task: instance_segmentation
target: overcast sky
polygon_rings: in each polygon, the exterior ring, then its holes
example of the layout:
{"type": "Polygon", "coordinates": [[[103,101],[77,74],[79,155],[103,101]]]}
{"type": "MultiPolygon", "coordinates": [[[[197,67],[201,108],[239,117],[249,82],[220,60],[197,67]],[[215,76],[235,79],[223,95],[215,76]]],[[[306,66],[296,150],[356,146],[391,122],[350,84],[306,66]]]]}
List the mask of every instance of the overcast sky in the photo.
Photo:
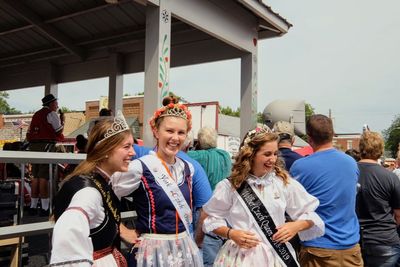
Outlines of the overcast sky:
{"type": "MultiPolygon", "coordinates": [[[[400,114],[399,104],[400,100],[400,55],[399,51],[400,47],[400,1],[396,0],[373,1],[369,0],[352,0],[320,1],[316,0],[294,1],[270,0],[265,2],[294,25],[285,36],[278,38],[259,41],[259,87],[258,108],[261,112],[267,104],[276,99],[302,99],[311,104],[317,113],[328,114],[330,108],[335,122],[335,129],[337,133],[360,132],[363,124],[368,124],[372,130],[380,131],[389,127],[396,114],[400,114]]],[[[230,60],[219,62],[172,69],[170,76],[171,90],[191,102],[210,101],[219,101],[222,106],[238,107],[240,95],[240,60],[230,60]]],[[[102,95],[107,95],[108,80],[107,78],[59,85],[59,105],[78,110],[84,110],[84,101],[97,99],[102,95]]],[[[32,90],[18,90],[10,91],[9,105],[25,112],[40,108],[40,97],[43,93],[43,86],[32,90]]],[[[124,76],[124,92],[133,95],[143,90],[144,75],[141,73],[124,76]]]]}

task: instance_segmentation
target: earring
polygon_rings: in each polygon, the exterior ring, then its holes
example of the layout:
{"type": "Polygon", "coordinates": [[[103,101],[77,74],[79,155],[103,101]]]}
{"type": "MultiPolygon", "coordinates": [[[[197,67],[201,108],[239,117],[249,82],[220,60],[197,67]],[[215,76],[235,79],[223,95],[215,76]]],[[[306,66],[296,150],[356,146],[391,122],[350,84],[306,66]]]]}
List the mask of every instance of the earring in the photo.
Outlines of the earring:
{"type": "Polygon", "coordinates": [[[107,155],[105,155],[105,157],[107,160],[109,156],[107,155]]]}

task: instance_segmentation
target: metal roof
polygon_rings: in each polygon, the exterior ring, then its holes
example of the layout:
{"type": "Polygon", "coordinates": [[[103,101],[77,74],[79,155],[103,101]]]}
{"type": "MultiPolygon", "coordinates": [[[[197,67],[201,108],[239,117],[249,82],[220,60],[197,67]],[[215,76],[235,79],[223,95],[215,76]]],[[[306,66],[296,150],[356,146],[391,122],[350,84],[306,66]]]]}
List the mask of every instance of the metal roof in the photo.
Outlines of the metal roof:
{"type": "MultiPolygon", "coordinates": [[[[60,83],[108,76],[108,60],[112,54],[118,53],[124,56],[123,74],[144,71],[144,60],[146,17],[146,6],[153,1],[139,0],[119,0],[117,4],[109,4],[104,0],[54,0],[50,1],[36,0],[25,1],[21,0],[0,0],[0,90],[7,90],[40,85],[48,78],[49,64],[57,68],[55,81],[60,83]]],[[[172,21],[171,38],[172,67],[227,59],[236,58],[241,55],[239,50],[188,24],[173,17],[172,21]],[[199,52],[199,47],[207,52],[203,53],[192,53],[196,48],[199,52]]],[[[279,36],[285,33],[291,24],[259,0],[206,0],[219,6],[228,4],[244,11],[257,19],[260,26],[258,31],[260,39],[279,36]],[[266,22],[266,16],[261,14],[265,13],[274,19],[266,22]]]]}

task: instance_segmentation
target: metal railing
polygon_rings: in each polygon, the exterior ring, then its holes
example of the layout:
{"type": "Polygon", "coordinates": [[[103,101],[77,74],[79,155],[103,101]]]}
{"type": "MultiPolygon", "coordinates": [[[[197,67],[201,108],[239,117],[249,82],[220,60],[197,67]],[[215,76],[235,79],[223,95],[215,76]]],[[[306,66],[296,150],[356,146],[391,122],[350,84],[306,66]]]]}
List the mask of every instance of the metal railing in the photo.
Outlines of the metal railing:
{"type": "Polygon", "coordinates": [[[53,164],[79,164],[82,160],[86,159],[86,154],[63,153],[47,152],[17,151],[0,151],[0,163],[9,163],[20,164],[21,175],[20,179],[19,192],[20,196],[19,201],[19,212],[17,221],[18,225],[2,227],[0,227],[0,240],[16,237],[19,237],[18,252],[18,265],[22,266],[22,255],[21,251],[22,243],[22,239],[24,236],[43,233],[49,233],[53,228],[54,224],[50,221],[45,222],[20,225],[21,219],[23,218],[24,202],[25,174],[25,164],[49,164],[49,186],[50,214],[52,214],[52,206],[53,196],[55,195],[55,191],[53,175],[53,164]]]}
{"type": "MultiPolygon", "coordinates": [[[[33,223],[17,225],[12,226],[0,227],[0,240],[25,236],[23,237],[29,236],[49,233],[53,230],[54,226],[54,221],[48,221],[44,222],[33,223]]],[[[136,218],[136,211],[127,211],[121,213],[121,217],[122,221],[124,221],[136,218]]]]}

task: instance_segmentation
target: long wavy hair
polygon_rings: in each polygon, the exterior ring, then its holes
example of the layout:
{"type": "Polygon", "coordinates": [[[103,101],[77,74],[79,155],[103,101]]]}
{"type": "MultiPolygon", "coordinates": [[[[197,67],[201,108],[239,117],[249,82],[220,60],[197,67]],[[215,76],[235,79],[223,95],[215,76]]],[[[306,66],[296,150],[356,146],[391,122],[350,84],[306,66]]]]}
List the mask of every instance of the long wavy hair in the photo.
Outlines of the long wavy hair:
{"type": "MultiPolygon", "coordinates": [[[[240,187],[242,183],[246,180],[251,171],[253,164],[255,156],[262,146],[267,143],[272,142],[278,142],[279,136],[275,133],[261,132],[249,138],[249,134],[248,132],[243,140],[238,153],[235,158],[235,161],[232,168],[231,181],[232,186],[236,189],[240,187]]],[[[288,184],[289,176],[283,165],[282,159],[278,158],[275,164],[274,169],[276,175],[282,179],[285,185],[288,184]]]]}
{"type": "Polygon", "coordinates": [[[87,158],[79,164],[71,174],[67,176],[65,180],[66,180],[74,176],[83,175],[88,175],[94,172],[95,169],[98,164],[106,159],[107,156],[111,154],[113,150],[117,147],[124,141],[127,136],[132,136],[132,130],[127,130],[104,139],[104,136],[108,129],[110,129],[115,120],[111,119],[105,119],[99,121],[93,128],[90,134],[87,145],[87,158]]]}

